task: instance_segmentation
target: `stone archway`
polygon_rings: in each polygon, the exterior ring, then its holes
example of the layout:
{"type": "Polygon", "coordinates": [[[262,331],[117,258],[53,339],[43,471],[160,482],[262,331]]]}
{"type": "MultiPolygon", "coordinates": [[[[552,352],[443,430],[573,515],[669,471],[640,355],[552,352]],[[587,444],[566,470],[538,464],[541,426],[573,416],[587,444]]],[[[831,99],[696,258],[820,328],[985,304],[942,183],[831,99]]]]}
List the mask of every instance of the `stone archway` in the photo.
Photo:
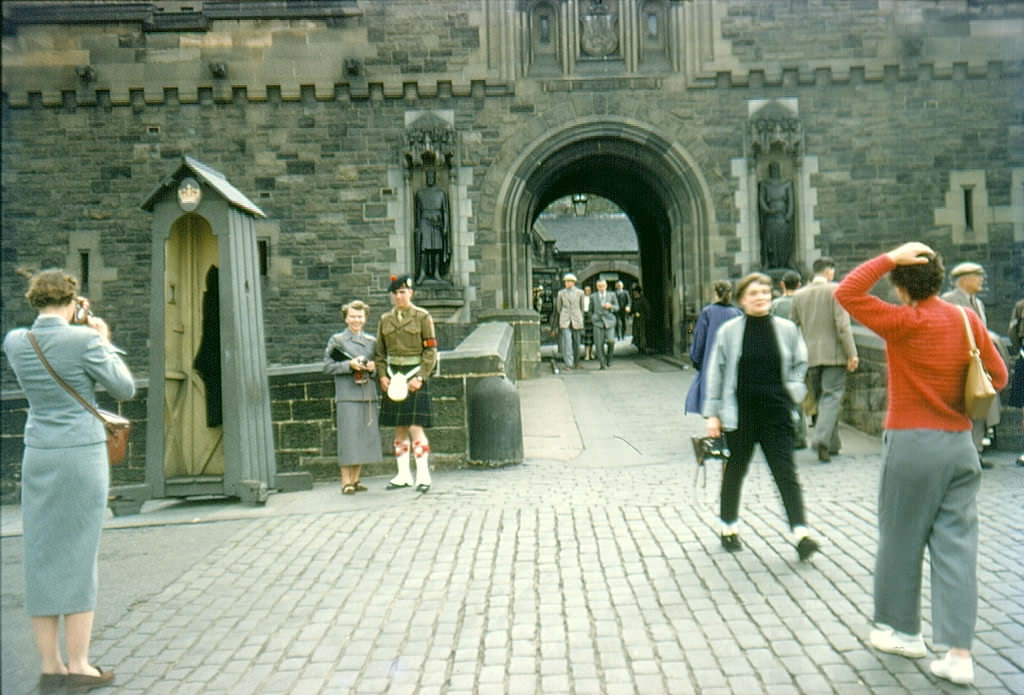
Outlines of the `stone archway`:
{"type": "Polygon", "coordinates": [[[659,352],[680,353],[686,349],[678,326],[686,316],[686,307],[702,305],[702,288],[708,284],[710,263],[709,238],[717,235],[710,189],[693,157],[679,145],[645,124],[607,117],[582,118],[545,133],[524,147],[506,169],[496,200],[494,222],[505,269],[501,301],[507,306],[523,308],[529,307],[531,270],[526,245],[530,226],[549,204],[560,197],[579,192],[597,195],[615,202],[629,217],[636,231],[640,254],[640,277],[651,306],[648,343],[659,352]]]}

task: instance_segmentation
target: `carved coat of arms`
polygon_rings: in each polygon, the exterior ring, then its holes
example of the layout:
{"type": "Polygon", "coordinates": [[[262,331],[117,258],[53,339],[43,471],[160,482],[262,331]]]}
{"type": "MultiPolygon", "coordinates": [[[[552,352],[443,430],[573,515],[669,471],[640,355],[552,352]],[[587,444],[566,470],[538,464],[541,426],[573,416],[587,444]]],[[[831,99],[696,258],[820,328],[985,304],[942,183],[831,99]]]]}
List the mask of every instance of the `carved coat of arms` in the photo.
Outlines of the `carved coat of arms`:
{"type": "Polygon", "coordinates": [[[617,15],[605,6],[603,0],[593,0],[588,12],[581,16],[581,49],[587,55],[593,57],[602,57],[612,54],[618,48],[617,15]]]}

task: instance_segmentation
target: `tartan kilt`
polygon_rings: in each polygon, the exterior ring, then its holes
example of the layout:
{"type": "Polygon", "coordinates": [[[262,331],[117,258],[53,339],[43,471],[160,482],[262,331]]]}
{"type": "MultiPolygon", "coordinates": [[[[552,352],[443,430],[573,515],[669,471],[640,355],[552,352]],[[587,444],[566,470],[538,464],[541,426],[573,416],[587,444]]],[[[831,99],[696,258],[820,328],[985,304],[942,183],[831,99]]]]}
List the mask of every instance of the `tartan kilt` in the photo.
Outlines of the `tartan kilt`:
{"type": "Polygon", "coordinates": [[[379,421],[379,425],[388,427],[416,425],[424,427],[430,427],[432,413],[428,382],[424,384],[418,391],[409,393],[403,401],[397,402],[390,399],[384,391],[382,398],[379,421]]]}

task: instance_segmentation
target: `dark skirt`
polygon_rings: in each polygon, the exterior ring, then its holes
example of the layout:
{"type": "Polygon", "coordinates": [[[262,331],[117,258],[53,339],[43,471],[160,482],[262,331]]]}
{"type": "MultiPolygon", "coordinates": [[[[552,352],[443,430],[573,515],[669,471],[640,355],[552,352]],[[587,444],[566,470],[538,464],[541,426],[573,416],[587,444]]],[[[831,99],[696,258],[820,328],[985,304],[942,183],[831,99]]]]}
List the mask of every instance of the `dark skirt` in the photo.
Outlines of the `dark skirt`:
{"type": "Polygon", "coordinates": [[[387,427],[417,425],[424,427],[431,427],[431,402],[428,383],[424,383],[418,391],[409,393],[404,401],[396,402],[390,399],[385,392],[382,396],[379,424],[387,427]]]}
{"type": "Polygon", "coordinates": [[[1024,356],[1017,359],[1014,369],[1008,399],[1008,405],[1012,407],[1020,407],[1024,408],[1024,356]]]}

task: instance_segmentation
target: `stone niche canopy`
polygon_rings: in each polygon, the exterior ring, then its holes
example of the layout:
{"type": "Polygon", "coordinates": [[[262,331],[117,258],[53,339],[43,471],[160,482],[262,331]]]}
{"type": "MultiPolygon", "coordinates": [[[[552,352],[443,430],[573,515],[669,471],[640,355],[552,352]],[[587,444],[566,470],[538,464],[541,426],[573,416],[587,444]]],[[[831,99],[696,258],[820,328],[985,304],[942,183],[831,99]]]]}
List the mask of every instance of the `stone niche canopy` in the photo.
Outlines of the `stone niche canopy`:
{"type": "Polygon", "coordinates": [[[804,130],[802,122],[796,111],[780,101],[774,100],[764,105],[750,115],[747,123],[746,134],[747,152],[749,157],[754,160],[767,155],[774,150],[781,150],[782,153],[797,160],[804,154],[804,130]]]}
{"type": "Polygon", "coordinates": [[[403,165],[408,169],[430,168],[442,165],[450,169],[456,160],[456,131],[448,121],[434,113],[424,113],[406,127],[403,139],[402,150],[403,165]]]}

